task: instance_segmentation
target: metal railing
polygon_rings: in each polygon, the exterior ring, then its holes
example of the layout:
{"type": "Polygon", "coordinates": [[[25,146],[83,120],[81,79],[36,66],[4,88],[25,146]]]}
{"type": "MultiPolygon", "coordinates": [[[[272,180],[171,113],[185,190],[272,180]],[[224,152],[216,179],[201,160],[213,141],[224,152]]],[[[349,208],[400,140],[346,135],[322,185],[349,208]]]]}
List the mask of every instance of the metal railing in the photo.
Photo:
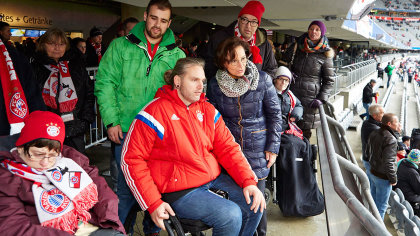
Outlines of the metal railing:
{"type": "Polygon", "coordinates": [[[359,82],[363,80],[368,76],[375,72],[376,72],[376,61],[372,58],[371,60],[365,61],[350,65],[339,68],[336,73],[337,74],[336,79],[334,85],[334,91],[332,92],[333,96],[337,94],[344,88],[348,88],[353,86],[359,82]]]}
{"type": "MultiPolygon", "coordinates": [[[[323,106],[320,106],[319,111],[321,122],[321,127],[323,135],[323,143],[319,144],[325,146],[327,157],[334,189],[339,196],[347,206],[371,235],[379,235],[383,236],[387,235],[391,235],[387,230],[382,220],[370,194],[369,182],[367,176],[359,167],[355,162],[354,154],[351,162],[336,153],[333,143],[328,123],[332,124],[336,127],[340,127],[340,124],[330,117],[326,116],[323,106]],[[369,207],[373,212],[372,214],[346,186],[341,172],[340,165],[358,177],[361,184],[362,194],[369,203],[369,207]]],[[[351,149],[348,145],[348,150],[351,154],[351,149]]],[[[328,106],[332,106],[330,103],[328,106]]]]}
{"type": "MultiPolygon", "coordinates": [[[[85,147],[86,149],[93,146],[97,145],[103,142],[107,139],[107,132],[100,115],[98,106],[95,97],[95,103],[94,107],[95,115],[95,121],[91,124],[90,125],[89,130],[85,135],[85,147]]],[[[89,67],[85,69],[87,70],[89,75],[92,80],[95,80],[95,76],[97,72],[98,67],[89,67]]]]}
{"type": "Polygon", "coordinates": [[[419,125],[420,123],[420,101],[419,90],[419,86],[417,82],[415,82],[414,84],[413,82],[414,90],[416,98],[417,109],[418,119],[419,125]]]}
{"type": "Polygon", "coordinates": [[[404,84],[402,96],[401,103],[400,119],[400,123],[402,128],[401,132],[403,136],[404,135],[407,133],[407,114],[406,110],[407,100],[407,80],[408,80],[406,75],[403,76],[404,84]]]}

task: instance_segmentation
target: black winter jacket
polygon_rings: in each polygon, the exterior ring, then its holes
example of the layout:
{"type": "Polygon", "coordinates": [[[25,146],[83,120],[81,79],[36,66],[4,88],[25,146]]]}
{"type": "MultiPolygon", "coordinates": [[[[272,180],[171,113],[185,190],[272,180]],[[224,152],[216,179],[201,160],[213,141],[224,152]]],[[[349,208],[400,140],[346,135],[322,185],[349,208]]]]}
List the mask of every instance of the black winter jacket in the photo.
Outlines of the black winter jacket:
{"type": "Polygon", "coordinates": [[[371,116],[369,115],[368,119],[363,122],[361,129],[361,136],[362,148],[362,152],[363,160],[368,161],[369,161],[368,157],[366,155],[365,151],[368,141],[370,135],[373,131],[378,129],[381,127],[381,123],[377,121],[371,116]]]}
{"type": "Polygon", "coordinates": [[[373,89],[370,82],[364,87],[363,91],[362,102],[365,103],[372,103],[372,98],[377,94],[373,93],[373,89]]]}
{"type": "MultiPolygon", "coordinates": [[[[86,66],[89,67],[98,67],[99,65],[98,58],[98,54],[97,56],[95,48],[91,45],[90,40],[87,40],[86,43],[86,66]]],[[[104,44],[102,44],[101,49],[101,53],[102,57],[103,57],[107,48],[104,44]]]]}
{"type": "MultiPolygon", "coordinates": [[[[206,78],[213,78],[215,75],[218,69],[215,64],[215,60],[216,50],[219,44],[227,38],[235,36],[234,29],[237,21],[235,21],[224,29],[221,30],[212,35],[207,45],[207,52],[204,57],[205,61],[205,68],[206,78]]],[[[270,75],[272,79],[275,77],[275,74],[278,67],[271,45],[262,31],[258,29],[256,32],[256,45],[260,50],[260,54],[264,63],[256,65],[258,69],[265,72],[270,75]]],[[[252,55],[250,59],[252,62],[252,55]]]]}
{"type": "MultiPolygon", "coordinates": [[[[60,61],[69,61],[69,70],[76,92],[78,99],[76,106],[73,112],[74,120],[65,122],[66,138],[83,135],[88,130],[89,126],[94,120],[95,116],[94,109],[94,104],[95,98],[93,92],[94,84],[88,75],[86,69],[80,60],[72,58],[70,54],[66,53],[63,58],[60,58],[60,61]]],[[[33,69],[35,73],[35,80],[37,84],[39,93],[42,94],[42,89],[50,74],[50,71],[44,65],[57,64],[55,61],[49,58],[44,53],[37,53],[32,64],[33,69]]],[[[59,110],[55,110],[47,106],[48,110],[62,116],[59,110]]]]}
{"type": "Polygon", "coordinates": [[[391,184],[397,183],[396,167],[397,145],[397,139],[398,137],[395,131],[391,130],[390,126],[382,125],[380,129],[373,131],[368,140],[368,143],[365,151],[371,165],[371,173],[379,178],[389,180],[391,184]]]}
{"type": "Polygon", "coordinates": [[[398,182],[396,186],[398,188],[403,192],[405,199],[414,205],[414,203],[420,203],[420,176],[418,167],[413,163],[406,159],[402,159],[398,167],[397,174],[398,178],[398,182]]]}
{"type": "MultiPolygon", "coordinates": [[[[290,86],[291,91],[299,98],[304,108],[303,121],[299,124],[302,129],[310,129],[318,127],[320,123],[318,109],[311,109],[309,106],[314,99],[318,99],[322,101],[327,101],[333,88],[335,78],[335,74],[333,66],[333,60],[334,52],[331,48],[321,49],[312,53],[307,53],[300,50],[298,44],[295,54],[291,70],[294,74],[295,80],[290,86]]],[[[285,62],[290,63],[293,57],[295,45],[293,44],[288,49],[282,58],[285,62]]],[[[298,38],[297,43],[303,45],[307,32],[298,38]]]]}
{"type": "Polygon", "coordinates": [[[294,109],[290,112],[291,106],[291,102],[290,97],[288,94],[289,88],[287,88],[283,93],[277,92],[278,97],[281,108],[282,116],[282,131],[286,131],[289,127],[288,125],[289,121],[289,113],[290,113],[290,117],[294,117],[296,122],[300,120],[301,120],[303,113],[303,108],[299,99],[296,97],[295,101],[295,105],[294,109]]]}
{"type": "Polygon", "coordinates": [[[239,97],[228,97],[224,95],[220,89],[216,77],[209,81],[207,97],[209,98],[209,102],[212,103],[221,114],[227,126],[234,137],[236,142],[240,145],[245,156],[259,179],[266,178],[269,173],[264,151],[267,151],[278,154],[281,138],[281,109],[277,98],[276,91],[272,83],[272,79],[265,72],[259,71],[259,82],[256,90],[249,90],[243,95],[239,97]]]}
{"type": "MultiPolygon", "coordinates": [[[[34,75],[31,67],[25,55],[19,52],[12,46],[5,44],[13,63],[14,68],[16,72],[25,95],[29,111],[30,112],[37,110],[45,110],[46,108],[40,94],[36,88],[36,84],[34,80],[34,75]]],[[[0,136],[6,135],[10,135],[10,125],[7,116],[5,103],[3,93],[3,89],[0,82],[0,136]]]]}

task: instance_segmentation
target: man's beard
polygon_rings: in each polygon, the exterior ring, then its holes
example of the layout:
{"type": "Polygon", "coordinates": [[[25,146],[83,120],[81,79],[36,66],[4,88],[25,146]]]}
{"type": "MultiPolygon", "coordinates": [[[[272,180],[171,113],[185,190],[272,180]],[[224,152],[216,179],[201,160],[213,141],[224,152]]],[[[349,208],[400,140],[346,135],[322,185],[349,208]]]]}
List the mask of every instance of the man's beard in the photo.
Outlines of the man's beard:
{"type": "Polygon", "coordinates": [[[154,39],[158,39],[162,37],[163,34],[161,29],[158,30],[161,30],[160,34],[156,35],[158,36],[153,35],[152,31],[151,30],[155,27],[153,27],[149,30],[146,26],[146,32],[149,37],[154,39]]]}

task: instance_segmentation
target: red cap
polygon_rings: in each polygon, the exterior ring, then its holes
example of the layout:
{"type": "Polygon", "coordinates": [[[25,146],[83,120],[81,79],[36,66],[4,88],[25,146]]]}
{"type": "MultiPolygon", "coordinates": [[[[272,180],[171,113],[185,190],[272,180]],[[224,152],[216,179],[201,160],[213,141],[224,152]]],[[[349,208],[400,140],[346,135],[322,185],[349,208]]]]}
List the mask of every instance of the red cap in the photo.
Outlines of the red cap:
{"type": "Polygon", "coordinates": [[[65,126],[63,121],[61,117],[54,113],[47,111],[33,111],[24,121],[25,125],[22,129],[19,137],[16,142],[16,146],[21,146],[25,144],[34,140],[42,138],[59,141],[61,145],[61,149],[63,148],[63,144],[65,137],[65,126]]]}
{"type": "Polygon", "coordinates": [[[258,20],[259,24],[261,23],[261,18],[265,10],[265,8],[261,2],[257,1],[249,1],[241,10],[238,16],[238,18],[244,14],[247,14],[255,16],[258,20]]]}

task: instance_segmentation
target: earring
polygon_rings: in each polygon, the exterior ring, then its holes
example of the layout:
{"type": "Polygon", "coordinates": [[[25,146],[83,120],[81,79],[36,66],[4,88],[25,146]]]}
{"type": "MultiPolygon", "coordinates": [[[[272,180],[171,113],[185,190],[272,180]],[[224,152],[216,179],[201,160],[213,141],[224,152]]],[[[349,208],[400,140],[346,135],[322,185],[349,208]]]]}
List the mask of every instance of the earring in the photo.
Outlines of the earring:
{"type": "Polygon", "coordinates": [[[175,87],[177,89],[179,89],[180,85],[179,87],[179,84],[176,84],[175,87]]]}

